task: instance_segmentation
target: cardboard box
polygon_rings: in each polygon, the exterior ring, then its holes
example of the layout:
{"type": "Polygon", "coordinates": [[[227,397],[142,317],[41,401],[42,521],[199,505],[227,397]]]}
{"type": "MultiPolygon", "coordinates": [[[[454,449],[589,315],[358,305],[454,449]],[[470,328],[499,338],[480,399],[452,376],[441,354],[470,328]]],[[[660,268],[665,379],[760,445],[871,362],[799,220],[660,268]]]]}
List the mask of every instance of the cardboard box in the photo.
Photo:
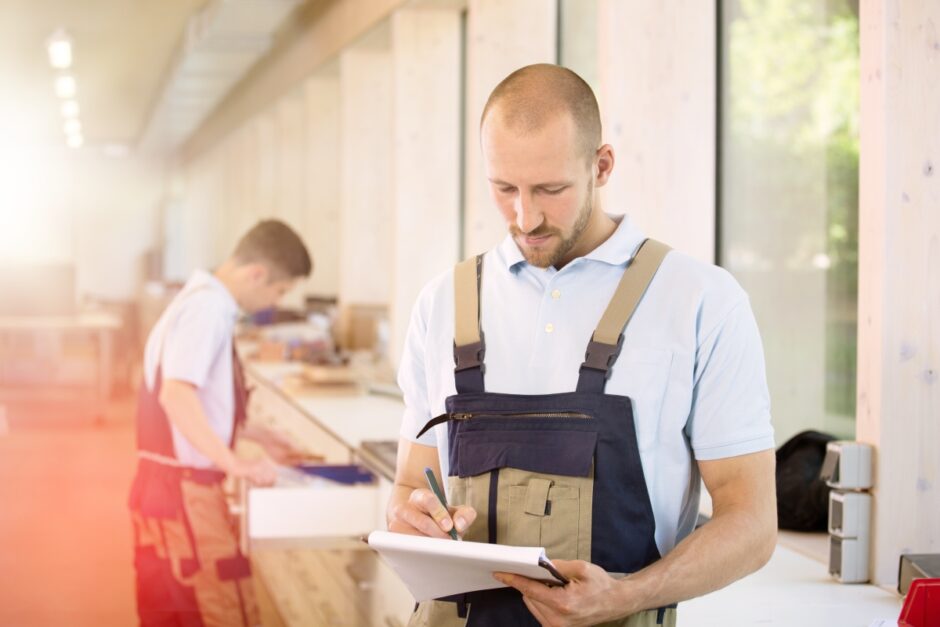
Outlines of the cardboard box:
{"type": "Polygon", "coordinates": [[[336,337],[337,344],[342,348],[348,351],[363,350],[375,350],[380,339],[379,334],[380,323],[387,322],[388,312],[386,305],[346,304],[341,307],[337,322],[336,337]]]}

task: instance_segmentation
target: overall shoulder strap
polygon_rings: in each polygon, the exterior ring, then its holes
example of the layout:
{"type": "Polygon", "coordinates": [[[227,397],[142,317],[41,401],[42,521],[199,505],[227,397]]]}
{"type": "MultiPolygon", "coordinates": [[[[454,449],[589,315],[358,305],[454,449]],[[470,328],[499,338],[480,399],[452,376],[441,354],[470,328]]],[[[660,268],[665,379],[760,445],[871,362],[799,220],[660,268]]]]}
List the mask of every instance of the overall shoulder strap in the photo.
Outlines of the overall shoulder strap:
{"type": "Polygon", "coordinates": [[[454,271],[454,299],[455,327],[454,350],[456,391],[461,393],[484,392],[483,378],[485,371],[484,363],[485,345],[481,324],[481,308],[480,295],[483,261],[483,254],[458,263],[454,271]]]}
{"type": "Polygon", "coordinates": [[[619,284],[594,333],[586,351],[585,360],[581,366],[577,389],[579,392],[586,391],[603,392],[607,380],[622,348],[623,340],[623,331],[626,327],[656,274],[663,260],[670,250],[668,246],[655,240],[647,239],[642,244],[624,272],[619,284]]]}

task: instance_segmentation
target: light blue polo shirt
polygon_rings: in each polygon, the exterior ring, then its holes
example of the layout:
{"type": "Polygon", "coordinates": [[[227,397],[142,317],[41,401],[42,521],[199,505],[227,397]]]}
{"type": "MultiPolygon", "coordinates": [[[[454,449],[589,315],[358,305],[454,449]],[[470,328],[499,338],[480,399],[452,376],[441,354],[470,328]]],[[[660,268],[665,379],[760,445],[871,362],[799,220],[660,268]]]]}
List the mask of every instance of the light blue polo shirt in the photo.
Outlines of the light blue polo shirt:
{"type": "MultiPolygon", "coordinates": [[[[633,399],[639,450],[656,522],[656,542],[663,556],[693,530],[698,511],[700,479],[694,460],[715,460],[774,448],[762,344],[746,293],[726,270],[696,260],[678,251],[668,254],[625,331],[623,349],[605,391],[633,399]]],[[[574,392],[586,347],[627,266],[645,237],[627,218],[613,217],[621,222],[612,236],[590,253],[557,270],[529,265],[510,236],[484,256],[481,300],[486,347],[485,387],[488,392],[527,394],[574,392]]],[[[442,424],[416,440],[415,436],[428,420],[445,412],[445,398],[455,393],[453,348],[454,322],[453,269],[425,286],[413,310],[398,377],[406,405],[401,432],[404,438],[437,448],[443,475],[448,471],[447,424],[442,424]]]]}

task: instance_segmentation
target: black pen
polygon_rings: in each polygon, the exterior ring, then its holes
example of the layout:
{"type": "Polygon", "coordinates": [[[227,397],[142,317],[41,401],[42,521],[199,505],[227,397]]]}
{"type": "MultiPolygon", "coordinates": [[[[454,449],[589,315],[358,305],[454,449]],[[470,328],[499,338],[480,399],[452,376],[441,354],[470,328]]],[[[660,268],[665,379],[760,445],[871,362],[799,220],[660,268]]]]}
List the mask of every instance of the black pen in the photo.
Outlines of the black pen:
{"type": "MultiPolygon", "coordinates": [[[[445,512],[449,513],[445,495],[438,484],[434,474],[431,468],[425,467],[425,473],[429,486],[444,508],[445,512]]],[[[459,540],[454,524],[448,532],[453,540],[459,540]]]]}

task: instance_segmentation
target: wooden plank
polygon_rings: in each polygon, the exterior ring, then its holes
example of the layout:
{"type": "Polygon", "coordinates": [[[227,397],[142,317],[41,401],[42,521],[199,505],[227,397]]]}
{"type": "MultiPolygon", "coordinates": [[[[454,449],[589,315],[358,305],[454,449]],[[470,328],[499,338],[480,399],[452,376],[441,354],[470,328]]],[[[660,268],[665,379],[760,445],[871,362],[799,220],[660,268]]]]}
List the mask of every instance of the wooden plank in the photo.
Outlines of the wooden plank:
{"type": "Polygon", "coordinates": [[[861,82],[859,260],[859,317],[857,438],[876,446],[871,578],[877,584],[894,586],[900,552],[926,553],[940,551],[940,420],[940,233],[940,115],[940,81],[937,74],[940,67],[940,4],[934,2],[904,3],[893,0],[861,0],[860,9],[861,82]]]}
{"type": "Polygon", "coordinates": [[[258,575],[258,565],[252,559],[254,572],[253,575],[253,583],[261,620],[263,627],[288,627],[281,616],[280,612],[269,591],[264,579],[258,575]]]}
{"type": "Polygon", "coordinates": [[[252,557],[257,576],[269,592],[272,603],[286,627],[299,627],[307,625],[361,626],[374,625],[402,626],[407,623],[413,604],[411,596],[397,578],[371,550],[357,542],[340,545],[333,549],[321,550],[304,550],[254,551],[252,557]]]}

